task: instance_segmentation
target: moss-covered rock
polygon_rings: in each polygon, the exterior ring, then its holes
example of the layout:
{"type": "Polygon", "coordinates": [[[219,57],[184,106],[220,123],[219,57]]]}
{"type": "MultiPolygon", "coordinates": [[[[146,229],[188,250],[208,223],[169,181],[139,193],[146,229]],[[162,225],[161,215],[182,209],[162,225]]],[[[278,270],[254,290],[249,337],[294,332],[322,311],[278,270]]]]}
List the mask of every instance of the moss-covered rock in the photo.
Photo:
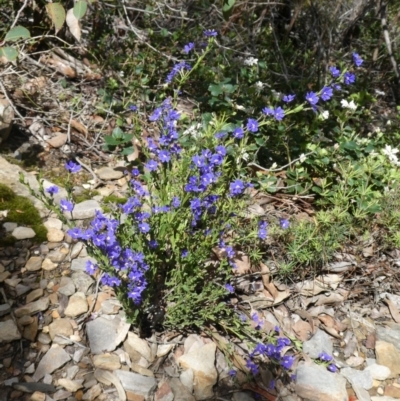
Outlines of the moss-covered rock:
{"type": "MultiPolygon", "coordinates": [[[[35,231],[36,235],[32,240],[35,242],[41,242],[46,241],[47,230],[43,224],[42,220],[38,211],[30,200],[22,196],[17,195],[9,188],[5,184],[0,184],[0,211],[8,210],[7,217],[3,219],[9,222],[13,222],[19,225],[29,227],[35,231]]],[[[16,240],[11,235],[7,235],[0,230],[0,246],[5,246],[12,245],[16,240]]]]}

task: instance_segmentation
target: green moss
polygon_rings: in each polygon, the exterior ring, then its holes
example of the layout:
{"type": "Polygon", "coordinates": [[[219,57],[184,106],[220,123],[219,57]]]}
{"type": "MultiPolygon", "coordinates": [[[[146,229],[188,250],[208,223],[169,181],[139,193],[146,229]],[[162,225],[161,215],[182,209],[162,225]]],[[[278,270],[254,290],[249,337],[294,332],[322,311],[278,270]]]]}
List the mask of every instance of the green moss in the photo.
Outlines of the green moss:
{"type": "Polygon", "coordinates": [[[86,189],[81,194],[73,196],[74,203],[79,203],[84,201],[93,199],[94,196],[99,195],[99,192],[94,190],[86,189]]]}
{"type": "MultiPolygon", "coordinates": [[[[9,188],[3,184],[0,184],[0,210],[9,210],[5,221],[17,223],[19,225],[29,227],[35,231],[36,235],[33,239],[34,242],[42,242],[47,240],[46,235],[47,235],[47,231],[43,224],[39,213],[31,201],[27,198],[17,195],[9,188]]],[[[16,241],[12,236],[1,237],[0,235],[0,246],[7,246],[11,245],[16,241]]]]}
{"type": "Polygon", "coordinates": [[[111,204],[122,204],[126,203],[127,199],[127,198],[115,196],[116,195],[110,195],[103,198],[103,200],[104,205],[103,206],[103,210],[105,213],[109,213],[113,210],[107,205],[111,204]]]}

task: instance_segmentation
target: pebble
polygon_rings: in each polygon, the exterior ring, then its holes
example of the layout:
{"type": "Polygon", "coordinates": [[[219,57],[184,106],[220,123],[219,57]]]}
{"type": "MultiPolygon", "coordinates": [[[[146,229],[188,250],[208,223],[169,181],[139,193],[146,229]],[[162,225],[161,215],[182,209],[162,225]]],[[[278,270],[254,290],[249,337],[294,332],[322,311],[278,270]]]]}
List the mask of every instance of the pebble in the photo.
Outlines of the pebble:
{"type": "Polygon", "coordinates": [[[78,391],[79,389],[83,387],[82,382],[83,381],[75,381],[65,378],[60,378],[62,379],[58,379],[58,385],[59,385],[65,388],[67,391],[74,392],[78,391]]]}
{"type": "Polygon", "coordinates": [[[37,381],[44,377],[46,374],[50,374],[57,369],[61,367],[71,359],[68,353],[62,348],[58,346],[54,346],[49,349],[42,359],[41,359],[35,372],[32,378],[35,381],[37,381]]]}
{"type": "Polygon", "coordinates": [[[171,388],[174,395],[174,401],[196,401],[195,397],[191,394],[181,382],[178,378],[172,378],[169,380],[169,384],[171,388]]]}
{"type": "Polygon", "coordinates": [[[72,274],[71,278],[78,292],[82,292],[86,294],[89,290],[90,287],[94,284],[94,280],[87,274],[82,272],[76,272],[72,274]]]}
{"type": "Polygon", "coordinates": [[[16,227],[12,232],[12,236],[13,236],[18,240],[20,240],[32,238],[36,236],[36,234],[32,228],[24,227],[16,227]]]}
{"type": "Polygon", "coordinates": [[[27,393],[33,393],[37,391],[44,393],[51,393],[56,391],[56,389],[53,385],[49,384],[41,383],[30,382],[32,383],[24,382],[19,382],[17,383],[13,383],[13,388],[20,391],[27,393]]]}
{"type": "Polygon", "coordinates": [[[61,230],[63,225],[62,221],[56,218],[49,218],[45,223],[44,221],[44,226],[49,230],[53,228],[60,230],[61,230]]]}
{"type": "Polygon", "coordinates": [[[367,366],[365,370],[369,371],[373,379],[383,381],[390,377],[391,373],[390,369],[386,366],[380,365],[375,363],[368,366],[367,366]]]}
{"type": "Polygon", "coordinates": [[[120,360],[118,356],[113,354],[103,354],[99,355],[95,355],[93,358],[93,363],[96,368],[99,368],[113,371],[120,368],[121,367],[120,360]]]}
{"type": "Polygon", "coordinates": [[[303,343],[303,351],[307,354],[312,358],[318,358],[320,353],[326,353],[331,356],[333,352],[333,345],[331,337],[323,331],[318,328],[313,337],[309,340],[303,343]]]}
{"type": "Polygon", "coordinates": [[[130,355],[133,354],[138,353],[146,359],[147,361],[152,362],[154,358],[152,358],[152,353],[150,348],[149,345],[146,340],[142,339],[137,335],[135,333],[129,332],[126,340],[124,343],[124,348],[126,352],[130,355]]]}
{"type": "Polygon", "coordinates": [[[88,311],[88,305],[85,294],[82,292],[78,292],[76,293],[70,297],[68,305],[64,312],[66,316],[75,317],[80,315],[88,311]]]}
{"type": "Polygon", "coordinates": [[[85,400],[92,401],[102,393],[102,390],[100,384],[97,384],[92,387],[84,394],[82,399],[85,400]]]}
{"type": "Polygon", "coordinates": [[[68,136],[67,134],[59,133],[53,137],[47,140],[47,142],[51,147],[55,148],[59,148],[63,146],[67,142],[68,136]]]}
{"type": "Polygon", "coordinates": [[[96,210],[102,211],[100,204],[95,200],[87,200],[80,203],[76,204],[72,212],[72,219],[75,220],[80,220],[89,219],[95,217],[95,214],[96,210]]]}
{"type": "Polygon", "coordinates": [[[3,316],[11,312],[11,308],[9,304],[1,304],[0,307],[0,316],[3,316]]]}
{"type": "Polygon", "coordinates": [[[1,322],[0,327],[0,342],[3,342],[7,343],[16,340],[21,339],[21,334],[19,331],[17,326],[13,320],[9,320],[1,322]]]}
{"type": "Polygon", "coordinates": [[[194,378],[194,395],[197,400],[202,400],[208,398],[213,397],[213,386],[216,384],[218,375],[215,365],[215,361],[216,347],[215,343],[209,343],[187,354],[185,354],[178,358],[178,363],[184,370],[191,369],[193,370],[194,378]]]}
{"type": "Polygon", "coordinates": [[[95,259],[89,256],[85,257],[79,258],[72,260],[71,265],[71,270],[75,271],[79,271],[86,272],[86,263],[89,261],[95,264],[97,263],[95,259]]]}
{"type": "Polygon", "coordinates": [[[43,289],[39,288],[38,288],[29,293],[26,297],[26,302],[29,303],[37,300],[41,297],[43,296],[43,289]]]}
{"type": "Polygon", "coordinates": [[[165,382],[159,383],[158,388],[156,392],[154,397],[154,401],[173,401],[174,399],[174,395],[170,386],[168,382],[164,381],[165,382]]]}
{"type": "Polygon", "coordinates": [[[43,261],[42,266],[41,266],[43,270],[47,271],[51,271],[57,268],[58,264],[57,263],[53,263],[49,258],[45,258],[43,261]]]}
{"type": "Polygon", "coordinates": [[[149,396],[157,387],[157,383],[154,377],[148,377],[144,376],[134,373],[122,370],[115,370],[115,374],[121,382],[122,386],[126,391],[130,391],[136,394],[141,395],[145,397],[149,396]]]}
{"type": "Polygon", "coordinates": [[[400,374],[400,351],[391,343],[384,341],[377,341],[376,343],[375,350],[378,364],[383,365],[389,368],[391,372],[389,378],[395,377],[400,374]]]}
{"type": "Polygon", "coordinates": [[[42,257],[38,256],[32,256],[31,259],[30,257],[26,263],[25,268],[29,271],[37,271],[41,269],[42,261],[43,260],[42,257]]]}
{"type": "MultiPolygon", "coordinates": [[[[54,263],[60,263],[65,259],[67,254],[66,252],[62,252],[62,249],[54,249],[47,254],[47,259],[54,263]]],[[[43,266],[42,267],[43,269],[43,266]]]]}
{"type": "Polygon", "coordinates": [[[362,371],[354,369],[350,367],[345,368],[341,369],[341,375],[343,376],[353,385],[361,387],[367,390],[371,389],[373,386],[373,380],[370,371],[366,370],[362,371]]]}
{"type": "Polygon", "coordinates": [[[348,397],[346,389],[346,379],[339,374],[333,374],[323,367],[313,364],[300,363],[297,368],[296,375],[295,391],[298,396],[314,401],[347,401],[348,397]]]}
{"type": "Polygon", "coordinates": [[[14,313],[17,318],[26,315],[30,315],[43,311],[47,309],[49,305],[49,301],[48,297],[44,297],[34,302],[29,303],[15,310],[14,313]]]}
{"type": "Polygon", "coordinates": [[[71,259],[75,259],[79,255],[83,248],[84,244],[81,242],[77,242],[77,243],[73,245],[71,250],[70,257],[71,259]]]}
{"type": "Polygon", "coordinates": [[[73,329],[71,325],[69,320],[64,318],[59,318],[61,319],[55,319],[49,326],[49,333],[50,337],[53,341],[56,335],[62,335],[68,337],[72,335],[73,333],[73,329]]]}
{"type": "Polygon", "coordinates": [[[103,167],[97,170],[96,169],[96,173],[100,179],[107,181],[112,180],[116,180],[122,177],[123,176],[123,172],[121,171],[115,170],[109,167],[103,167]]]}
{"type": "Polygon", "coordinates": [[[60,281],[58,292],[66,296],[70,296],[74,294],[76,290],[73,281],[70,277],[64,276],[63,276],[60,281]]]}
{"type": "Polygon", "coordinates": [[[5,222],[4,224],[3,222],[3,227],[7,233],[12,232],[14,229],[18,227],[18,224],[13,222],[5,222]]]}
{"type": "Polygon", "coordinates": [[[49,230],[48,228],[47,237],[48,241],[53,242],[61,242],[64,238],[64,233],[61,229],[55,228],[50,228],[49,230]]]}

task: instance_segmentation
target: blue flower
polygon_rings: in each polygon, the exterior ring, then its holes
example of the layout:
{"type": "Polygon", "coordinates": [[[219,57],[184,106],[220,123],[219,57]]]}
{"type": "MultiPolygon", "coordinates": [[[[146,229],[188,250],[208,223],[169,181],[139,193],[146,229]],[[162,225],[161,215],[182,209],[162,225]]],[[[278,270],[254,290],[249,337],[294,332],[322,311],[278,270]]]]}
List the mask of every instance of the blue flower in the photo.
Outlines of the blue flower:
{"type": "Polygon", "coordinates": [[[204,35],[205,36],[209,38],[212,37],[216,37],[218,34],[214,29],[205,30],[203,33],[204,35]]]}
{"type": "Polygon", "coordinates": [[[288,103],[292,102],[295,98],[296,95],[286,95],[283,97],[283,101],[287,103],[288,103]]]}
{"type": "Polygon", "coordinates": [[[71,238],[76,239],[80,239],[82,235],[82,232],[80,228],[78,227],[74,227],[74,228],[67,231],[67,233],[71,238]]]}
{"type": "Polygon", "coordinates": [[[349,85],[354,83],[356,79],[355,75],[353,73],[347,72],[344,75],[344,81],[345,85],[349,85]]]}
{"type": "Polygon", "coordinates": [[[316,93],[311,91],[306,94],[306,100],[311,104],[309,105],[315,106],[318,102],[319,99],[316,93]]]}
{"type": "Polygon", "coordinates": [[[153,122],[157,121],[161,116],[162,114],[162,109],[160,108],[156,108],[151,115],[150,114],[149,120],[153,122]]]}
{"type": "Polygon", "coordinates": [[[165,81],[167,84],[172,82],[172,81],[176,75],[185,69],[190,70],[191,70],[191,66],[186,62],[182,61],[174,65],[171,71],[167,76],[166,81],[165,81]]]}
{"type": "Polygon", "coordinates": [[[325,86],[321,91],[321,95],[320,93],[321,98],[323,101],[327,101],[331,99],[333,95],[333,91],[331,87],[327,86],[325,86]]]}
{"type": "Polygon", "coordinates": [[[150,230],[150,226],[149,224],[145,222],[142,222],[138,224],[138,228],[140,232],[144,233],[148,233],[150,230]]]}
{"type": "Polygon", "coordinates": [[[156,240],[150,240],[148,243],[149,247],[152,249],[156,249],[158,246],[158,244],[156,240]]]}
{"type": "Polygon", "coordinates": [[[225,249],[226,254],[229,259],[233,259],[235,257],[235,253],[234,249],[230,246],[227,246],[225,249]]]}
{"type": "Polygon", "coordinates": [[[268,116],[273,116],[274,114],[274,109],[269,107],[264,107],[262,110],[263,113],[268,116]]]}
{"type": "Polygon", "coordinates": [[[295,359],[294,356],[285,356],[282,358],[281,365],[287,370],[289,370],[292,366],[295,359]]]}
{"type": "Polygon", "coordinates": [[[267,236],[267,222],[263,221],[261,221],[260,223],[259,221],[259,226],[258,237],[264,241],[267,236]]]}
{"type": "Polygon", "coordinates": [[[81,166],[80,165],[73,162],[74,161],[70,161],[66,163],[65,164],[65,168],[71,173],[76,173],[80,171],[81,170],[81,166]]]}
{"type": "Polygon", "coordinates": [[[353,53],[352,55],[353,57],[353,61],[356,66],[359,67],[362,65],[363,61],[361,57],[357,53],[353,53]]]}
{"type": "Polygon", "coordinates": [[[161,162],[164,163],[168,163],[170,160],[170,152],[166,150],[160,150],[158,153],[158,157],[161,162]]]}
{"type": "Polygon", "coordinates": [[[328,365],[327,369],[331,372],[335,373],[338,370],[336,365],[332,364],[328,365]]]}
{"type": "Polygon", "coordinates": [[[89,275],[93,275],[98,269],[98,266],[93,263],[93,262],[89,260],[89,261],[86,262],[86,267],[85,265],[86,271],[89,275]]]}
{"type": "Polygon", "coordinates": [[[46,192],[52,195],[57,194],[59,192],[59,188],[55,185],[53,185],[49,187],[46,190],[46,192]]]}
{"type": "Polygon", "coordinates": [[[215,150],[219,155],[224,156],[226,155],[226,148],[222,145],[218,145],[215,149],[215,150]]]}
{"type": "Polygon", "coordinates": [[[228,373],[228,375],[232,378],[236,377],[237,373],[238,372],[234,369],[231,369],[228,373]]]}
{"type": "Polygon", "coordinates": [[[179,198],[175,196],[174,198],[173,196],[172,205],[174,208],[178,208],[181,204],[181,202],[179,198]]]}
{"type": "Polygon", "coordinates": [[[222,131],[217,133],[213,136],[217,139],[222,139],[228,134],[226,133],[228,132],[222,131]]]}
{"type": "Polygon", "coordinates": [[[280,225],[282,229],[288,229],[290,225],[289,221],[286,219],[281,218],[280,221],[280,225]]]}
{"type": "Polygon", "coordinates": [[[274,111],[274,117],[277,121],[281,121],[284,117],[285,116],[285,112],[283,108],[281,107],[277,107],[274,111]]]}
{"type": "Polygon", "coordinates": [[[328,362],[332,361],[333,357],[330,355],[326,353],[322,352],[318,355],[318,357],[321,361],[328,362]]]}
{"type": "Polygon", "coordinates": [[[184,46],[183,50],[185,54],[187,54],[192,50],[193,50],[195,46],[193,42],[190,42],[184,46]]]}
{"type": "Polygon", "coordinates": [[[236,127],[233,131],[233,137],[236,139],[242,139],[244,135],[244,131],[243,128],[239,127],[236,127]]]}
{"type": "Polygon", "coordinates": [[[157,170],[158,163],[154,160],[149,160],[145,165],[145,166],[149,171],[153,171],[157,170]]]}
{"type": "Polygon", "coordinates": [[[248,131],[255,133],[258,131],[258,121],[254,119],[249,118],[247,123],[247,127],[248,131]]]}
{"type": "Polygon", "coordinates": [[[138,107],[135,105],[130,105],[129,108],[132,112],[133,110],[133,112],[138,110],[138,107]]]}
{"type": "Polygon", "coordinates": [[[331,68],[330,66],[330,71],[333,78],[336,78],[340,76],[340,71],[336,66],[332,66],[331,68]]]}
{"type": "Polygon", "coordinates": [[[132,174],[135,178],[136,177],[140,175],[140,173],[139,169],[135,168],[133,168],[132,170],[132,174]]]}
{"type": "Polygon", "coordinates": [[[74,206],[73,206],[72,202],[69,201],[65,199],[64,199],[60,201],[60,206],[61,210],[65,212],[66,211],[70,212],[72,211],[74,206]]]}
{"type": "Polygon", "coordinates": [[[246,361],[246,366],[250,371],[253,375],[257,375],[259,371],[258,366],[250,359],[246,361]]]}
{"type": "Polygon", "coordinates": [[[182,251],[181,256],[182,258],[186,258],[189,254],[188,249],[187,251],[186,249],[182,251]]]}
{"type": "Polygon", "coordinates": [[[245,189],[245,185],[243,181],[239,179],[236,180],[230,184],[230,195],[232,196],[236,196],[242,194],[245,189]]]}
{"type": "Polygon", "coordinates": [[[234,293],[234,287],[230,284],[229,283],[225,285],[225,288],[229,291],[227,292],[234,293]]]}

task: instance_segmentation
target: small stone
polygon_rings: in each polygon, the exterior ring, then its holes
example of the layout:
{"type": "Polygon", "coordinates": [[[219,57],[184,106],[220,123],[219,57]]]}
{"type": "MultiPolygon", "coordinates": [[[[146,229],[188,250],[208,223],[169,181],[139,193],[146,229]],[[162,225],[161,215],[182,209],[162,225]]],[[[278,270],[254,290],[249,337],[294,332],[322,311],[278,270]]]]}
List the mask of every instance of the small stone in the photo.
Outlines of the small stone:
{"type": "Polygon", "coordinates": [[[16,294],[18,297],[25,294],[31,290],[31,287],[29,286],[24,285],[20,284],[16,284],[18,285],[15,287],[16,294]]]}
{"type": "Polygon", "coordinates": [[[50,337],[53,341],[56,335],[62,335],[68,337],[72,335],[73,333],[73,329],[69,320],[64,318],[60,318],[53,321],[49,326],[49,333],[50,337]]]}
{"type": "Polygon", "coordinates": [[[30,401],[45,401],[46,399],[46,394],[37,391],[33,393],[30,399],[30,401]]]}
{"type": "Polygon", "coordinates": [[[19,331],[17,326],[13,320],[8,320],[0,323],[0,342],[8,343],[15,340],[21,339],[21,335],[19,331]]]}
{"type": "Polygon", "coordinates": [[[75,317],[80,315],[88,311],[88,305],[85,294],[82,292],[78,292],[76,293],[70,297],[68,305],[66,309],[65,310],[65,314],[66,316],[75,317]]]}
{"type": "Polygon", "coordinates": [[[377,326],[376,328],[376,332],[377,340],[384,341],[390,343],[392,343],[400,352],[400,324],[391,323],[387,326],[389,327],[377,326]]]}
{"type": "Polygon", "coordinates": [[[313,337],[309,340],[303,343],[303,351],[308,354],[312,358],[317,358],[321,353],[325,353],[332,356],[333,349],[333,345],[331,337],[323,331],[318,328],[313,337]]]}
{"type": "Polygon", "coordinates": [[[354,391],[358,399],[358,401],[370,401],[370,395],[369,395],[368,391],[361,387],[354,385],[352,385],[354,391]]]}
{"type": "Polygon", "coordinates": [[[120,381],[123,387],[126,391],[130,391],[136,394],[141,395],[145,397],[149,396],[154,391],[157,386],[157,381],[152,377],[148,377],[140,375],[135,373],[129,372],[122,370],[117,370],[114,372],[120,381]]]}
{"type": "Polygon", "coordinates": [[[152,356],[151,350],[146,340],[142,339],[137,335],[135,333],[129,332],[126,340],[124,343],[124,347],[125,351],[129,354],[133,351],[137,352],[138,353],[144,357],[147,361],[151,362],[155,359],[152,356]]]}
{"type": "Polygon", "coordinates": [[[249,395],[248,393],[242,392],[237,392],[233,394],[232,401],[254,401],[254,398],[249,395]]]}
{"type": "Polygon", "coordinates": [[[12,274],[8,271],[5,271],[0,273],[0,283],[1,283],[7,280],[11,275],[12,274]]]}
{"type": "Polygon", "coordinates": [[[43,289],[39,288],[38,288],[30,292],[26,297],[26,303],[29,303],[35,301],[41,297],[43,296],[43,289]]]}
{"type": "Polygon", "coordinates": [[[24,326],[28,325],[32,323],[33,323],[34,319],[32,316],[28,315],[25,315],[20,318],[19,317],[18,321],[17,321],[19,325],[24,326]]]}
{"type": "Polygon", "coordinates": [[[373,382],[370,371],[366,370],[362,371],[358,370],[348,367],[349,368],[345,368],[341,369],[341,375],[348,379],[351,384],[354,385],[361,387],[367,390],[371,389],[373,386],[373,382]]]}
{"type": "Polygon", "coordinates": [[[120,368],[121,367],[120,360],[118,356],[113,354],[103,354],[99,355],[95,355],[93,358],[93,363],[96,368],[99,368],[113,371],[120,368]]]}
{"type": "Polygon", "coordinates": [[[150,377],[154,377],[154,373],[152,371],[137,364],[132,364],[131,366],[131,370],[141,375],[150,377]]]}
{"type": "Polygon", "coordinates": [[[60,389],[52,395],[52,400],[56,401],[60,400],[64,400],[72,396],[72,393],[66,390],[60,389]]]}
{"type": "Polygon", "coordinates": [[[70,296],[74,294],[76,290],[73,281],[70,277],[64,276],[63,276],[60,281],[59,290],[58,288],[58,293],[60,293],[66,296],[70,296]]]}
{"type": "Polygon", "coordinates": [[[13,222],[5,222],[4,224],[3,222],[3,227],[7,233],[12,232],[14,229],[18,227],[18,224],[13,222]]]}
{"type": "Polygon", "coordinates": [[[390,369],[387,366],[379,365],[375,363],[368,366],[364,369],[369,371],[373,379],[383,381],[390,377],[391,373],[390,369]]]}
{"type": "Polygon", "coordinates": [[[400,388],[397,387],[393,385],[390,385],[386,386],[384,391],[384,395],[387,396],[395,398],[400,399],[400,388]]]}
{"type": "Polygon", "coordinates": [[[215,343],[208,343],[202,347],[179,357],[178,362],[183,369],[192,369],[194,374],[194,394],[197,400],[202,400],[213,396],[213,387],[216,383],[218,374],[215,368],[215,359],[216,347],[215,343]]]}
{"type": "Polygon", "coordinates": [[[58,264],[57,263],[53,263],[50,259],[46,258],[43,261],[41,266],[43,270],[50,271],[51,271],[57,268],[58,264]]]}
{"type": "Polygon", "coordinates": [[[45,333],[41,332],[38,337],[38,341],[43,344],[49,344],[51,343],[51,339],[49,335],[45,333]]]}
{"type": "Polygon", "coordinates": [[[155,394],[154,401],[173,401],[174,399],[174,395],[170,386],[168,382],[164,382],[160,384],[159,385],[158,389],[155,394]]]}
{"type": "Polygon", "coordinates": [[[355,367],[359,366],[364,363],[364,358],[363,358],[359,356],[352,356],[345,360],[345,362],[351,367],[355,367]]]}
{"type": "Polygon", "coordinates": [[[347,401],[348,397],[346,389],[346,379],[339,374],[333,374],[323,367],[313,364],[300,363],[297,369],[296,376],[295,393],[300,397],[314,401],[347,401]]]}
{"type": "MultiPolygon", "coordinates": [[[[47,254],[47,258],[54,263],[61,263],[66,257],[66,252],[62,252],[63,249],[66,249],[64,248],[60,248],[62,249],[55,249],[50,252],[47,254]]],[[[50,245],[51,243],[47,244],[50,245]]],[[[43,269],[43,266],[42,267],[43,269]]]]}
{"type": "Polygon", "coordinates": [[[67,142],[68,136],[67,134],[58,133],[53,137],[47,140],[47,142],[51,147],[55,148],[59,148],[63,146],[67,142]]]}
{"type": "Polygon", "coordinates": [[[173,392],[174,396],[174,401],[196,401],[192,394],[191,394],[181,382],[178,378],[173,378],[169,380],[169,384],[173,392]]]}
{"type": "Polygon", "coordinates": [[[24,382],[19,382],[17,383],[13,383],[13,388],[20,391],[27,393],[33,393],[37,391],[44,393],[51,393],[55,391],[56,389],[53,385],[49,384],[41,383],[30,382],[32,383],[24,382]]]}
{"type": "Polygon", "coordinates": [[[68,353],[63,349],[58,346],[53,346],[44,356],[40,361],[35,373],[32,377],[33,381],[37,381],[44,377],[46,374],[50,374],[57,369],[61,367],[71,359],[68,353]]]}
{"type": "Polygon", "coordinates": [[[64,378],[60,378],[62,379],[58,379],[58,385],[59,385],[63,387],[68,391],[72,392],[72,393],[77,391],[81,388],[83,387],[82,383],[68,379],[64,378]]]}
{"type": "Polygon", "coordinates": [[[116,170],[113,169],[109,167],[103,167],[97,170],[96,169],[96,173],[101,180],[109,181],[110,180],[116,180],[122,177],[123,176],[123,172],[116,170]]]}
{"type": "Polygon", "coordinates": [[[49,231],[52,227],[53,228],[60,230],[62,229],[63,225],[62,221],[56,218],[49,218],[45,223],[44,221],[44,225],[49,231]]]}
{"type": "MultiPolygon", "coordinates": [[[[104,292],[100,292],[97,294],[96,303],[93,309],[94,312],[98,312],[101,308],[104,301],[108,300],[111,296],[109,293],[104,292]]],[[[92,308],[95,296],[94,294],[90,294],[87,299],[89,306],[89,308],[92,308]]]]}
{"type": "Polygon", "coordinates": [[[15,310],[14,313],[17,318],[21,317],[25,315],[32,315],[45,310],[47,309],[49,305],[49,301],[48,297],[44,297],[34,302],[32,302],[15,310]]]}
{"type": "Polygon", "coordinates": [[[375,349],[378,365],[383,365],[389,368],[391,372],[389,378],[395,377],[400,374],[400,351],[391,343],[384,341],[377,341],[375,349]]]}
{"type": "Polygon", "coordinates": [[[70,257],[71,259],[75,259],[79,255],[82,250],[84,246],[85,245],[81,242],[76,242],[78,243],[74,244],[71,250],[70,257]]]}
{"type": "Polygon", "coordinates": [[[173,349],[175,345],[173,344],[162,344],[158,346],[157,352],[157,356],[158,358],[166,355],[173,349]]]}
{"type": "Polygon", "coordinates": [[[18,227],[13,230],[12,235],[14,237],[18,240],[20,240],[32,238],[36,236],[36,234],[33,229],[26,227],[18,227]]]}
{"type": "Polygon", "coordinates": [[[23,339],[24,338],[32,342],[34,342],[35,341],[38,330],[38,316],[34,316],[33,321],[32,323],[24,327],[23,335],[23,339]]]}
{"type": "Polygon", "coordinates": [[[72,219],[75,220],[80,220],[89,219],[94,217],[97,210],[101,211],[101,209],[100,205],[97,201],[93,200],[87,200],[80,203],[76,204],[72,212],[72,219]]]}
{"type": "Polygon", "coordinates": [[[102,393],[101,385],[99,384],[97,384],[92,387],[84,394],[82,399],[85,400],[92,401],[102,393]]]}
{"type": "Polygon", "coordinates": [[[42,261],[42,257],[38,256],[34,256],[30,258],[27,260],[25,267],[28,271],[37,271],[41,269],[42,261]]]}
{"type": "Polygon", "coordinates": [[[64,233],[62,230],[55,228],[50,228],[47,233],[47,237],[48,241],[53,242],[61,242],[64,238],[64,233]]]}
{"type": "Polygon", "coordinates": [[[94,280],[87,274],[82,272],[74,272],[71,277],[74,284],[78,292],[82,292],[86,294],[89,290],[90,287],[94,284],[94,280]]]}
{"type": "Polygon", "coordinates": [[[187,369],[180,374],[180,380],[182,383],[188,390],[191,394],[193,392],[194,378],[194,374],[192,369],[187,369]]]}
{"type": "Polygon", "coordinates": [[[71,270],[75,271],[79,271],[86,272],[86,265],[88,261],[89,261],[95,264],[97,263],[95,259],[89,256],[87,257],[77,258],[71,261],[71,270]]]}
{"type": "Polygon", "coordinates": [[[9,304],[1,304],[0,307],[0,316],[3,316],[11,312],[11,308],[9,304]]]}

